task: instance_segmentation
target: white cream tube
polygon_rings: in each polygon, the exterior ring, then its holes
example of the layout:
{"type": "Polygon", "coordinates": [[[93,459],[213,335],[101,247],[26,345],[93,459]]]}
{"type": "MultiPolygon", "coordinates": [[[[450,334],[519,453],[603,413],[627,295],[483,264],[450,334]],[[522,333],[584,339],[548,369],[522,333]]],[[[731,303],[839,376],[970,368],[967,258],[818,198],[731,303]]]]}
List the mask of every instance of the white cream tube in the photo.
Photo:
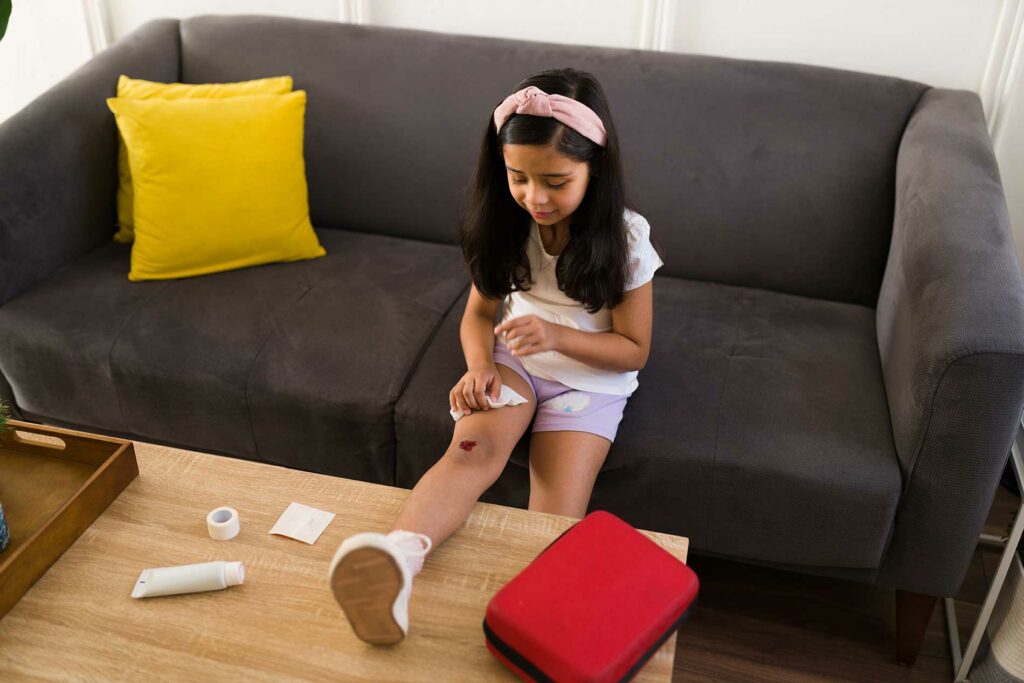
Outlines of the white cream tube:
{"type": "Polygon", "coordinates": [[[147,569],[142,571],[132,593],[132,598],[142,598],[217,590],[230,586],[243,584],[244,578],[244,569],[241,562],[216,561],[212,562],[168,567],[147,569]]]}

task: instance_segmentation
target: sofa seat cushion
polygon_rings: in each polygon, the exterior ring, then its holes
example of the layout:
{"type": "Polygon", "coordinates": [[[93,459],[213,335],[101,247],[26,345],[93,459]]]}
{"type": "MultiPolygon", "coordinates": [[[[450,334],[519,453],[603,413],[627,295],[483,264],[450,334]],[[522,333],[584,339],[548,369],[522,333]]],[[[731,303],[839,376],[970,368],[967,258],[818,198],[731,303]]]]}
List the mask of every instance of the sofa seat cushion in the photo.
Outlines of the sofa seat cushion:
{"type": "MultiPolygon", "coordinates": [[[[636,526],[690,537],[693,550],[774,562],[820,566],[877,568],[886,544],[901,486],[874,330],[874,309],[762,290],[656,276],[653,339],[649,361],[639,375],[639,387],[628,402],[618,434],[595,485],[591,509],[609,509],[636,526]]],[[[453,308],[420,362],[397,406],[398,485],[411,487],[450,444],[453,423],[447,412],[447,393],[465,370],[457,327],[465,305],[465,296],[453,308]]],[[[525,435],[512,454],[512,463],[527,466],[529,437],[525,435]]]]}
{"type": "Polygon", "coordinates": [[[323,259],[266,265],[186,279],[135,283],[127,281],[130,246],[107,244],[0,308],[0,369],[10,381],[20,407],[28,414],[287,466],[389,484],[394,480],[393,407],[422,349],[468,282],[458,247],[337,230],[316,231],[328,254],[323,259]]]}

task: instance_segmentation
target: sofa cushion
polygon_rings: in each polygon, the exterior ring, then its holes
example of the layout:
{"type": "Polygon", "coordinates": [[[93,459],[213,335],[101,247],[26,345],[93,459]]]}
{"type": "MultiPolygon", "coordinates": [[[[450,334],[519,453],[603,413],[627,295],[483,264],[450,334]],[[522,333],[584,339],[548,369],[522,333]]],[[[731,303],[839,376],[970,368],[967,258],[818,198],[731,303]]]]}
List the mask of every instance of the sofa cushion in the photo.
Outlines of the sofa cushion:
{"type": "Polygon", "coordinates": [[[810,65],[616,48],[559,44],[280,17],[204,16],[181,21],[181,79],[189,83],[241,80],[285,73],[294,75],[294,87],[308,90],[307,155],[311,210],[314,224],[455,243],[456,210],[494,109],[527,74],[565,64],[595,74],[608,95],[621,145],[623,166],[639,210],[649,220],[666,266],[661,274],[752,287],[873,306],[876,302],[892,229],[896,154],[903,128],[926,85],[892,77],[810,65]]]}
{"type": "MultiPolygon", "coordinates": [[[[688,536],[694,549],[772,562],[841,567],[878,567],[900,491],[900,473],[893,445],[874,332],[874,309],[748,288],[656,276],[654,332],[651,351],[594,491],[590,508],[614,511],[635,526],[688,536]]],[[[465,295],[452,309],[422,358],[396,408],[397,484],[410,488],[450,444],[454,426],[447,410],[447,393],[465,370],[457,329],[465,304],[465,295]]],[[[515,465],[527,467],[529,437],[525,435],[510,458],[515,465]]]]}
{"type": "Polygon", "coordinates": [[[17,407],[23,413],[59,419],[64,422],[105,428],[119,432],[127,431],[118,396],[113,384],[110,356],[117,334],[139,309],[170,282],[130,283],[127,278],[131,245],[109,244],[104,239],[104,245],[35,285],[0,308],[0,369],[11,385],[17,407]]]}
{"type": "Polygon", "coordinates": [[[310,223],[303,151],[303,121],[307,93],[299,91],[277,95],[269,94],[219,98],[140,99],[107,98],[129,155],[133,189],[134,244],[129,275],[131,281],[184,278],[263,264],[317,258],[325,255],[310,223]]]}
{"type": "Polygon", "coordinates": [[[310,261],[267,265],[187,279],[133,283],[127,280],[130,247],[112,242],[0,308],[0,369],[10,381],[20,407],[30,413],[97,428],[309,470],[390,484],[394,477],[393,407],[421,350],[455,299],[468,286],[460,252],[453,246],[333,230],[317,232],[329,255],[310,261]]]}
{"type": "MultiPolygon", "coordinates": [[[[220,98],[258,94],[284,94],[292,91],[292,77],[284,76],[233,83],[213,83],[193,85],[178,83],[164,83],[132,78],[123,74],[118,77],[117,97],[127,99],[161,99],[220,98]]],[[[119,132],[117,161],[119,180],[117,194],[118,231],[114,237],[115,241],[129,243],[134,240],[134,191],[128,153],[123,136],[119,132]]]]}
{"type": "MultiPolygon", "coordinates": [[[[728,371],[715,398],[719,405],[711,503],[706,543],[719,553],[774,562],[837,567],[877,567],[886,548],[901,489],[901,474],[893,441],[875,331],[875,309],[759,290],[706,284],[701,300],[718,290],[714,315],[733,323],[731,346],[720,351],[727,354],[728,371]]],[[[682,313],[670,321],[666,315],[657,334],[677,348],[686,347],[690,295],[671,308],[682,313]]]]}

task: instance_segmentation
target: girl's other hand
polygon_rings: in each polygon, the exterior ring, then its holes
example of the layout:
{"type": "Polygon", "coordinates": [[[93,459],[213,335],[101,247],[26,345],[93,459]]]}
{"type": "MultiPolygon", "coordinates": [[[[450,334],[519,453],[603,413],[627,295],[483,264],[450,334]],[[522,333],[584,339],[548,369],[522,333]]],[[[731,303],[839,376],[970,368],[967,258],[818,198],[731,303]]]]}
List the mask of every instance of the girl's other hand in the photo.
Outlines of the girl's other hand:
{"type": "Polygon", "coordinates": [[[535,353],[551,350],[556,350],[558,346],[558,325],[531,314],[508,320],[495,327],[494,331],[496,335],[504,333],[509,352],[517,356],[525,356],[535,353]]]}
{"type": "Polygon", "coordinates": [[[463,376],[450,392],[450,409],[467,414],[474,410],[490,410],[490,405],[486,399],[488,395],[495,400],[499,397],[502,384],[501,377],[494,362],[469,368],[463,376]]]}

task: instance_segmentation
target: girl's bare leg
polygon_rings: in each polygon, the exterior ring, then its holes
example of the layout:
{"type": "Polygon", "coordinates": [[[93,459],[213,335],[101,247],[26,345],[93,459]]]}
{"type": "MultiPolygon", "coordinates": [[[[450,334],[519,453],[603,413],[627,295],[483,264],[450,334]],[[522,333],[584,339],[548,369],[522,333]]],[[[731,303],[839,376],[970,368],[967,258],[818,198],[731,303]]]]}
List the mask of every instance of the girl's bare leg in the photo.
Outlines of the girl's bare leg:
{"type": "MultiPolygon", "coordinates": [[[[522,395],[532,397],[526,404],[473,412],[456,422],[452,443],[442,457],[420,480],[408,496],[391,529],[426,534],[431,540],[431,549],[438,546],[464,523],[477,499],[501,474],[514,447],[528,426],[534,412],[535,400],[529,383],[507,367],[498,365],[502,380],[522,395]]],[[[411,592],[410,578],[420,571],[425,554],[403,545],[399,549],[409,573],[396,564],[393,549],[379,547],[379,534],[369,532],[351,537],[342,543],[331,562],[329,576],[331,590],[357,636],[365,642],[377,645],[390,645],[403,640],[408,628],[408,602],[411,592]]],[[[427,547],[422,537],[399,534],[395,542],[404,544],[410,537],[427,547]]]]}
{"type": "Polygon", "coordinates": [[[498,364],[497,368],[503,382],[528,399],[528,403],[483,411],[475,411],[456,422],[452,442],[442,457],[424,474],[410,493],[392,526],[392,530],[401,529],[425,534],[431,538],[435,549],[464,524],[477,500],[500,476],[514,447],[528,427],[534,413],[536,402],[532,389],[524,379],[508,367],[498,364]]]}
{"type": "Polygon", "coordinates": [[[530,475],[530,493],[528,509],[578,518],[586,516],[595,482],[612,444],[607,438],[586,432],[566,431],[546,431],[532,433],[529,459],[530,475]]]}

